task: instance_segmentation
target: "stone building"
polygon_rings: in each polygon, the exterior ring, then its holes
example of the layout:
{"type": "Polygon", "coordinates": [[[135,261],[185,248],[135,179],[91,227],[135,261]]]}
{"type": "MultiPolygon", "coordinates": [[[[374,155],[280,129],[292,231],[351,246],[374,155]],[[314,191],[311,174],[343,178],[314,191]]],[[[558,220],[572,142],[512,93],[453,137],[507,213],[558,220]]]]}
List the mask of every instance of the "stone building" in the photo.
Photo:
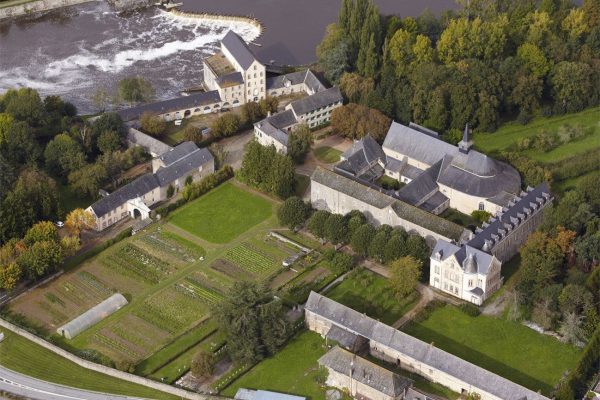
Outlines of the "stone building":
{"type": "Polygon", "coordinates": [[[220,43],[220,51],[213,55],[203,59],[204,84],[208,90],[216,90],[223,102],[222,107],[235,107],[251,101],[258,101],[265,98],[267,94],[266,77],[266,66],[258,60],[243,39],[233,31],[228,31],[220,43]]]}
{"type": "MultiPolygon", "coordinates": [[[[265,146],[273,146],[282,153],[287,153],[288,137],[295,127],[301,124],[305,124],[310,128],[314,128],[329,122],[330,120],[332,111],[336,108],[342,106],[343,100],[341,93],[337,87],[326,89],[320,84],[315,83],[312,87],[317,91],[306,97],[293,101],[287,105],[285,111],[270,116],[254,124],[254,131],[256,140],[261,144],[265,146]]],[[[313,92],[307,84],[297,85],[297,87],[307,89],[307,93],[313,92]]]]}
{"type": "Polygon", "coordinates": [[[408,389],[412,386],[412,381],[352,353],[337,346],[336,346],[318,360],[319,365],[325,367],[328,372],[327,385],[347,391],[352,398],[364,398],[374,400],[399,400],[404,399],[408,389]]]}
{"type": "Polygon", "coordinates": [[[505,207],[513,196],[520,192],[521,180],[518,172],[508,164],[496,160],[472,149],[472,142],[469,129],[465,128],[462,141],[456,146],[443,141],[437,133],[413,123],[407,126],[392,122],[382,146],[369,137],[356,144],[342,155],[342,161],[336,166],[337,170],[365,182],[372,183],[384,174],[405,184],[396,194],[401,200],[436,214],[440,213],[449,207],[468,214],[476,210],[487,211],[493,214],[505,207]],[[373,158],[366,159],[367,154],[364,149],[368,149],[373,158]]]}
{"type": "Polygon", "coordinates": [[[199,148],[192,142],[185,142],[155,158],[152,162],[153,172],[142,175],[130,183],[105,196],[91,205],[86,209],[94,216],[96,224],[95,229],[99,231],[107,228],[123,219],[128,217],[145,219],[149,217],[151,206],[168,198],[167,193],[171,186],[175,193],[182,189],[187,179],[191,178],[194,182],[209,174],[214,172],[214,158],[207,148],[199,148]]]}
{"type": "Polygon", "coordinates": [[[300,93],[305,93],[309,96],[326,89],[324,85],[310,69],[306,69],[305,71],[300,71],[273,77],[268,77],[266,81],[267,93],[268,96],[275,97],[300,93]]]}
{"type": "Polygon", "coordinates": [[[430,260],[430,285],[447,293],[478,305],[480,305],[502,285],[501,268],[502,262],[508,261],[514,256],[530,234],[542,223],[543,210],[553,202],[548,187],[544,182],[535,188],[531,188],[510,200],[508,206],[504,208],[477,230],[474,237],[461,246],[449,242],[445,240],[439,240],[432,252],[430,260]]]}
{"type": "Polygon", "coordinates": [[[327,338],[330,331],[335,327],[367,342],[367,351],[370,355],[390,363],[405,370],[418,374],[431,381],[445,386],[458,393],[478,393],[482,400],[550,400],[544,396],[435,347],[433,343],[429,344],[417,339],[312,291],[305,307],[305,320],[307,327],[327,338]]]}
{"type": "Polygon", "coordinates": [[[358,210],[365,214],[370,223],[377,225],[384,224],[403,227],[408,233],[416,233],[424,237],[431,247],[440,239],[457,242],[470,238],[470,232],[454,223],[397,199],[374,188],[352,179],[321,167],[317,167],[311,177],[311,203],[314,208],[344,215],[353,210],[358,210]]]}

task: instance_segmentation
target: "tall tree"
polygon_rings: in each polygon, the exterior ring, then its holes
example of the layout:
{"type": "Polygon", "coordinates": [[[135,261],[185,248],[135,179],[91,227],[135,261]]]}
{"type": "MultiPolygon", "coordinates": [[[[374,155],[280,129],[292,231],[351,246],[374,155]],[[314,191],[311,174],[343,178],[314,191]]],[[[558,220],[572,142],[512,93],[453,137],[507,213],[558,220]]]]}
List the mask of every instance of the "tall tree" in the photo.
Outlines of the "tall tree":
{"type": "Polygon", "coordinates": [[[413,292],[417,286],[421,275],[422,263],[410,255],[398,259],[390,263],[390,273],[389,284],[397,300],[400,301],[413,292]]]}

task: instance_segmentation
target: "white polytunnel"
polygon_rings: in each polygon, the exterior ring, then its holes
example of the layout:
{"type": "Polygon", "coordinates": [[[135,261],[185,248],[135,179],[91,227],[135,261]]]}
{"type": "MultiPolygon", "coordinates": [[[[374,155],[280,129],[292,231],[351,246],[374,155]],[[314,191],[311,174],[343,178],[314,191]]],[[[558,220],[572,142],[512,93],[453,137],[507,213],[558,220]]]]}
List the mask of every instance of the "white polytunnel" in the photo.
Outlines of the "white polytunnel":
{"type": "Polygon", "coordinates": [[[110,297],[64,325],[57,329],[57,333],[68,339],[72,339],[80,333],[109,316],[129,303],[121,293],[116,293],[110,297]]]}

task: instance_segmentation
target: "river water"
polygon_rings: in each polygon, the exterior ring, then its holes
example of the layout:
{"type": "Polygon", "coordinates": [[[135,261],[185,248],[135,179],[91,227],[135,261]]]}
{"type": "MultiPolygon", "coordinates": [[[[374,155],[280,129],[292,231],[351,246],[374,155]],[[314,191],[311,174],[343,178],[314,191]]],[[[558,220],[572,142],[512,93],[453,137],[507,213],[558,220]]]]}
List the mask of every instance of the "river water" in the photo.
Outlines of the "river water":
{"type": "MultiPolygon", "coordinates": [[[[99,87],[113,94],[119,79],[128,76],[140,75],[152,82],[159,100],[174,97],[183,89],[198,85],[202,79],[201,61],[204,56],[215,52],[220,38],[231,28],[247,41],[255,40],[259,33],[257,28],[241,23],[216,23],[176,17],[155,8],[124,14],[118,13],[103,2],[94,2],[61,9],[42,16],[26,17],[0,23],[0,93],[10,88],[28,86],[36,89],[43,95],[56,94],[74,103],[82,113],[95,112],[90,97],[99,87]]],[[[211,12],[254,16],[260,19],[266,28],[263,36],[255,41],[262,45],[254,49],[263,60],[287,64],[307,64],[315,60],[314,48],[322,38],[326,25],[336,19],[340,0],[184,0],[184,11],[211,12]]],[[[426,7],[435,12],[455,6],[454,0],[376,0],[382,12],[405,15],[419,15],[426,7]]]]}

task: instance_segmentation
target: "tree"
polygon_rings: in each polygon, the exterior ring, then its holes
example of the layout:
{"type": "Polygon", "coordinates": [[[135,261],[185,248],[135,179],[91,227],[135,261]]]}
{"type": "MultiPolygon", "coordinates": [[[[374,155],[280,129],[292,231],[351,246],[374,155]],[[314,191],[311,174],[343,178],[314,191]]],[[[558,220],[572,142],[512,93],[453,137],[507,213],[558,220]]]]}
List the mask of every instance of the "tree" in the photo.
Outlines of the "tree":
{"type": "Polygon", "coordinates": [[[221,116],[214,120],[211,126],[211,132],[213,136],[218,138],[231,136],[239,131],[241,124],[241,119],[237,114],[229,112],[221,116]]]}
{"type": "Polygon", "coordinates": [[[81,208],[76,208],[69,213],[66,218],[65,226],[70,233],[78,237],[83,230],[91,230],[96,226],[96,222],[94,216],[88,211],[81,208]]]}
{"type": "Polygon", "coordinates": [[[354,251],[358,254],[364,257],[368,255],[368,250],[370,246],[371,242],[375,236],[375,229],[371,224],[365,223],[354,231],[354,233],[350,239],[350,243],[354,251]]]}
{"type": "Polygon", "coordinates": [[[201,350],[196,354],[192,360],[191,366],[191,370],[192,374],[196,377],[204,377],[212,375],[214,368],[215,362],[215,358],[213,354],[204,350],[201,350]]]}
{"type": "Polygon", "coordinates": [[[33,129],[25,122],[18,121],[12,124],[8,131],[3,148],[6,160],[15,165],[32,164],[36,164],[41,155],[41,150],[39,144],[35,139],[33,129]]]}
{"type": "Polygon", "coordinates": [[[394,230],[391,235],[389,239],[385,245],[384,251],[384,255],[383,259],[386,264],[391,262],[399,258],[407,255],[406,248],[406,241],[407,235],[405,231],[394,230]]]}
{"type": "Polygon", "coordinates": [[[327,223],[328,219],[331,214],[324,210],[318,210],[309,218],[308,223],[308,228],[311,233],[318,238],[322,239],[325,238],[325,227],[327,223]]]}
{"type": "Polygon", "coordinates": [[[22,274],[22,269],[16,262],[12,262],[5,265],[0,265],[0,289],[11,290],[16,287],[17,284],[21,278],[22,274]]]}
{"type": "Polygon", "coordinates": [[[580,111],[588,105],[592,92],[592,87],[590,79],[592,73],[589,65],[583,63],[563,61],[554,66],[550,78],[550,83],[555,104],[557,111],[562,112],[573,112],[580,111]]]}
{"type": "Polygon", "coordinates": [[[97,196],[100,188],[107,182],[108,176],[106,168],[101,163],[97,163],[93,164],[89,164],[84,167],[69,174],[68,180],[71,187],[79,196],[83,197],[87,196],[93,198],[97,196]]]}
{"type": "Polygon", "coordinates": [[[405,256],[390,263],[390,273],[389,284],[397,300],[400,301],[415,290],[418,284],[421,274],[422,262],[411,256],[405,256]]]}
{"type": "Polygon", "coordinates": [[[106,131],[102,132],[98,138],[97,144],[99,151],[103,154],[105,154],[116,151],[122,147],[121,139],[117,133],[113,131],[106,131]]]}
{"type": "Polygon", "coordinates": [[[146,133],[152,136],[158,137],[162,136],[165,132],[167,128],[167,122],[161,117],[148,112],[143,112],[140,118],[140,125],[142,130],[146,133]]]}
{"type": "Polygon", "coordinates": [[[2,102],[5,112],[13,116],[16,120],[23,121],[32,126],[39,126],[45,115],[45,110],[41,98],[36,90],[29,88],[21,88],[19,89],[9,89],[2,97],[2,102]]]}
{"type": "Polygon", "coordinates": [[[233,360],[243,362],[255,362],[275,352],[285,341],[289,335],[290,330],[281,301],[274,298],[272,294],[265,286],[261,286],[256,283],[245,281],[239,281],[234,283],[224,300],[215,307],[214,313],[220,328],[226,334],[229,354],[233,360]]]}
{"type": "Polygon", "coordinates": [[[390,238],[390,232],[386,230],[378,229],[370,244],[368,249],[369,257],[381,263],[384,261],[385,254],[385,248],[390,238]]]}
{"type": "Polygon", "coordinates": [[[335,252],[334,255],[330,261],[330,265],[332,270],[336,275],[340,275],[352,269],[354,265],[354,258],[349,254],[341,252],[335,252]]]}
{"type": "Polygon", "coordinates": [[[471,217],[476,220],[479,225],[483,224],[483,223],[488,221],[492,216],[492,214],[484,210],[476,210],[471,213],[471,217]]]}
{"type": "Polygon", "coordinates": [[[289,227],[290,229],[294,229],[302,225],[306,220],[309,210],[309,206],[296,196],[292,196],[285,200],[283,204],[279,208],[277,214],[279,222],[281,225],[289,227]]]}
{"type": "Polygon", "coordinates": [[[335,245],[342,243],[346,240],[346,230],[347,230],[345,218],[341,215],[337,214],[331,214],[327,219],[325,226],[325,238],[335,245]]]}
{"type": "Polygon", "coordinates": [[[560,327],[558,332],[562,335],[562,340],[567,343],[577,344],[583,337],[583,333],[582,326],[583,318],[575,313],[571,312],[566,314],[560,327]]]}
{"type": "Polygon", "coordinates": [[[316,51],[319,65],[325,72],[326,78],[333,82],[337,82],[343,72],[349,69],[350,45],[342,30],[335,24],[331,24],[327,26],[324,38],[318,46],[316,51]]]}
{"type": "Polygon", "coordinates": [[[391,120],[379,111],[358,104],[350,103],[350,104],[334,109],[331,118],[331,126],[335,133],[339,133],[349,138],[356,139],[360,139],[369,134],[377,141],[382,142],[391,124],[391,120]]]}
{"type": "Polygon", "coordinates": [[[6,143],[8,135],[14,123],[14,119],[12,115],[7,113],[0,113],[0,147],[6,143]]]}
{"type": "Polygon", "coordinates": [[[150,82],[141,77],[137,76],[138,77],[129,77],[121,79],[118,84],[119,95],[121,99],[131,104],[135,103],[151,101],[155,95],[155,91],[150,82]]]}
{"type": "Polygon", "coordinates": [[[406,248],[407,254],[413,257],[423,263],[425,263],[429,260],[430,250],[424,238],[419,235],[413,234],[414,235],[409,235],[406,241],[406,248]]]}
{"type": "Polygon", "coordinates": [[[63,251],[60,245],[54,241],[41,241],[36,242],[20,255],[17,262],[27,277],[31,279],[35,279],[55,271],[63,259],[63,251]]]}
{"type": "Polygon", "coordinates": [[[183,136],[186,141],[191,141],[197,144],[201,142],[203,140],[203,136],[200,128],[190,124],[189,124],[184,128],[183,132],[183,136]]]}
{"type": "Polygon", "coordinates": [[[106,109],[110,103],[111,99],[110,95],[102,88],[98,88],[91,97],[92,104],[95,106],[99,113],[104,113],[106,109]]]}
{"type": "Polygon", "coordinates": [[[367,222],[366,217],[358,210],[354,210],[346,215],[347,223],[348,238],[351,238],[356,230],[361,226],[367,222]]]}
{"type": "Polygon", "coordinates": [[[46,241],[52,241],[56,242],[58,239],[58,231],[56,227],[52,222],[47,221],[43,221],[37,223],[30,228],[25,235],[24,242],[29,246],[30,246],[37,242],[46,241]]]}
{"type": "Polygon", "coordinates": [[[537,78],[544,78],[550,70],[550,65],[543,52],[536,45],[529,43],[523,43],[517,50],[517,56],[529,71],[537,78]]]}
{"type": "Polygon", "coordinates": [[[276,113],[278,109],[279,101],[276,97],[267,96],[259,101],[259,105],[260,113],[261,115],[266,116],[269,112],[274,113],[276,113]]]}
{"type": "Polygon", "coordinates": [[[246,127],[251,127],[254,123],[258,121],[267,114],[262,112],[260,105],[256,102],[247,102],[240,107],[241,113],[240,124],[246,127]]]}
{"type": "Polygon", "coordinates": [[[11,188],[16,177],[15,176],[14,168],[7,161],[0,153],[0,171],[3,171],[0,175],[0,203],[5,196],[11,188]]]}
{"type": "Polygon", "coordinates": [[[288,148],[287,153],[292,159],[296,164],[301,164],[304,160],[307,154],[310,150],[311,145],[313,142],[312,134],[310,130],[306,124],[301,124],[296,127],[290,134],[288,138],[288,148]]]}
{"type": "Polygon", "coordinates": [[[85,165],[85,157],[78,143],[67,134],[63,133],[56,136],[53,140],[49,142],[45,149],[44,154],[46,165],[49,169],[59,176],[69,175],[67,174],[78,169],[85,165]]]}
{"type": "Polygon", "coordinates": [[[339,88],[347,99],[352,103],[364,103],[367,99],[369,94],[374,88],[374,80],[371,78],[365,78],[356,73],[346,73],[348,72],[342,74],[339,82],[339,88]]]}

